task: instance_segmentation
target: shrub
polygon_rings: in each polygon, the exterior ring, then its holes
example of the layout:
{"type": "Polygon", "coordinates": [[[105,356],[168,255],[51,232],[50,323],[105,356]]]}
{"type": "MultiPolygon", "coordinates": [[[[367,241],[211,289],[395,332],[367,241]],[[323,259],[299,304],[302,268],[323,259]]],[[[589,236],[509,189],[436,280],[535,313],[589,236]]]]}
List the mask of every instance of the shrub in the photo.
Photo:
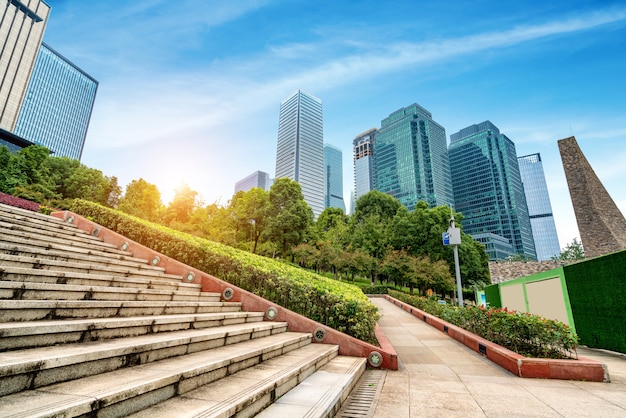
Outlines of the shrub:
{"type": "Polygon", "coordinates": [[[34,202],[24,199],[0,192],[0,203],[15,207],[21,208],[35,212],[39,211],[39,207],[40,207],[39,203],[34,202]]]}
{"type": "Polygon", "coordinates": [[[537,315],[508,310],[504,308],[495,308],[487,309],[471,306],[461,307],[449,305],[440,305],[436,301],[391,290],[388,293],[395,298],[495,343],[528,357],[549,358],[571,358],[579,339],[569,326],[559,321],[547,319],[537,315]]]}
{"type": "Polygon", "coordinates": [[[139,243],[188,265],[219,278],[337,330],[367,342],[375,343],[374,328],[379,316],[377,309],[356,286],[330,279],[277,261],[183,233],[84,200],[75,200],[69,205],[69,209],[139,243]]]}

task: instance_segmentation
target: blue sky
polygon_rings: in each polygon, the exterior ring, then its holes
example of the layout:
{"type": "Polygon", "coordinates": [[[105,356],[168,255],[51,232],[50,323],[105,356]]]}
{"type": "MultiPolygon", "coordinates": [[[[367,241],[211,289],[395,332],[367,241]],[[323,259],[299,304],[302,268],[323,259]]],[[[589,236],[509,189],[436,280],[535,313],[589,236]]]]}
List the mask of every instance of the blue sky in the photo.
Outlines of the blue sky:
{"type": "Polygon", "coordinates": [[[259,169],[274,175],[279,102],[300,87],[323,100],[325,141],[343,149],[344,195],[347,202],[353,184],[351,141],[357,134],[376,126],[393,111],[415,102],[428,109],[449,135],[469,125],[489,119],[515,142],[519,156],[538,152],[542,155],[561,247],[579,235],[557,146],[557,139],[575,135],[584,153],[622,212],[626,212],[626,44],[626,5],[622,2],[582,1],[454,1],[438,2],[392,1],[208,0],[187,1],[156,0],[112,1],[46,0],[52,9],[44,41],[101,82],[81,162],[118,178],[122,186],[140,177],[158,186],[166,202],[183,183],[200,193],[206,203],[228,203],[236,181],[259,169]]]}

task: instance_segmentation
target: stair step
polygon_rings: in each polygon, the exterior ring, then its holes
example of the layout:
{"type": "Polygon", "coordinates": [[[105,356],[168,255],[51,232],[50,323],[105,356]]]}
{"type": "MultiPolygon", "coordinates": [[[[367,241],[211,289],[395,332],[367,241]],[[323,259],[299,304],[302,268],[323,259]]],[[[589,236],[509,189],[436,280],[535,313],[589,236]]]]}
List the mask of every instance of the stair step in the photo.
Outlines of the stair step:
{"type": "Polygon", "coordinates": [[[215,302],[219,301],[220,295],[215,293],[204,293],[197,290],[180,290],[140,288],[129,286],[123,286],[124,282],[118,280],[109,282],[109,286],[100,286],[61,284],[40,282],[28,282],[0,281],[0,299],[27,300],[108,300],[132,301],[136,300],[159,301],[200,301],[215,302]]]}
{"type": "Polygon", "coordinates": [[[179,331],[115,339],[10,351],[0,353],[0,396],[102,373],[130,366],[139,365],[164,359],[188,354],[285,332],[287,327],[287,323],[271,322],[258,322],[231,325],[215,328],[179,331]]]}
{"type": "Polygon", "coordinates": [[[27,245],[10,243],[4,242],[0,242],[0,253],[8,255],[19,255],[23,257],[41,258],[45,259],[69,262],[75,261],[82,262],[104,266],[121,266],[150,271],[166,271],[163,267],[154,266],[150,264],[144,259],[117,255],[109,253],[101,253],[84,251],[83,253],[69,252],[62,249],[58,249],[58,246],[43,246],[29,245],[31,241],[26,241],[27,245]]]}
{"type": "Polygon", "coordinates": [[[286,417],[295,418],[303,417],[312,418],[320,418],[333,417],[358,381],[365,370],[367,359],[351,357],[337,357],[330,362],[320,370],[316,372],[256,416],[260,418],[286,417]]]}
{"type": "Polygon", "coordinates": [[[0,210],[0,227],[16,231],[21,231],[30,234],[39,234],[49,236],[64,237],[69,240],[77,240],[85,242],[93,242],[96,244],[103,244],[102,239],[87,233],[86,231],[78,229],[75,226],[67,224],[52,224],[46,221],[29,218],[21,216],[7,215],[0,210]]]}
{"type": "Polygon", "coordinates": [[[87,301],[39,300],[0,300],[0,322],[11,322],[81,318],[131,317],[131,316],[154,315],[182,314],[228,312],[238,312],[241,308],[241,302],[195,302],[173,301],[99,301],[91,300],[87,301]]]}
{"type": "Polygon", "coordinates": [[[221,379],[131,415],[132,418],[173,417],[209,417],[252,416],[268,406],[272,402],[279,399],[312,374],[336,358],[338,350],[338,346],[319,344],[310,344],[306,346],[221,379]]]}
{"type": "Polygon", "coordinates": [[[64,236],[59,237],[46,235],[47,234],[30,233],[20,230],[4,228],[0,226],[0,235],[2,235],[4,241],[26,243],[31,242],[36,239],[38,243],[45,245],[60,245],[71,251],[91,250],[95,249],[102,252],[123,255],[131,255],[131,252],[119,250],[114,244],[110,244],[99,241],[92,241],[86,242],[76,239],[69,239],[64,236]]]}
{"type": "Polygon", "coordinates": [[[52,224],[60,224],[74,226],[61,219],[53,217],[52,216],[37,212],[0,203],[0,211],[5,214],[22,216],[26,217],[30,219],[43,221],[52,224]]]}
{"type": "Polygon", "coordinates": [[[0,323],[0,351],[4,351],[53,345],[66,344],[159,333],[192,329],[199,329],[244,323],[261,322],[264,316],[263,312],[224,312],[220,313],[145,316],[112,318],[96,318],[67,320],[0,323]]]}
{"type": "Polygon", "coordinates": [[[188,392],[208,383],[310,344],[311,335],[289,332],[231,345],[113,371],[9,395],[0,398],[0,416],[22,417],[45,416],[75,416],[93,414],[98,410],[98,416],[122,417],[168,399],[188,392]]]}
{"type": "Polygon", "coordinates": [[[133,269],[126,266],[117,266],[110,263],[106,264],[100,263],[91,263],[83,261],[62,261],[38,257],[20,256],[0,253],[0,266],[7,267],[16,267],[43,270],[50,270],[70,272],[81,272],[93,274],[112,274],[121,275],[127,277],[140,277],[181,280],[181,276],[163,273],[162,270],[153,270],[137,268],[133,269]]]}
{"type": "Polygon", "coordinates": [[[143,289],[159,289],[168,290],[175,289],[179,290],[198,291],[201,289],[201,284],[184,282],[182,277],[168,278],[162,278],[158,277],[150,278],[135,277],[131,276],[96,274],[27,268],[8,266],[0,266],[0,280],[7,282],[51,284],[85,286],[109,286],[118,288],[125,287],[143,289]]]}

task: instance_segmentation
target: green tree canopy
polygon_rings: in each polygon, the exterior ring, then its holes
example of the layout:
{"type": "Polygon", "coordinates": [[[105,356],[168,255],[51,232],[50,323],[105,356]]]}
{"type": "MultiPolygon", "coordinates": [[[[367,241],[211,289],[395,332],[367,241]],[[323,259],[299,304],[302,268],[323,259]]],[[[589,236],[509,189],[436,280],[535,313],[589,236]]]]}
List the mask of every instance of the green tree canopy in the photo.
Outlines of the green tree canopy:
{"type": "Polygon", "coordinates": [[[126,192],[119,202],[118,208],[123,212],[151,221],[159,221],[160,213],[162,206],[161,195],[156,185],[149,183],[141,178],[130,182],[126,187],[126,192]]]}

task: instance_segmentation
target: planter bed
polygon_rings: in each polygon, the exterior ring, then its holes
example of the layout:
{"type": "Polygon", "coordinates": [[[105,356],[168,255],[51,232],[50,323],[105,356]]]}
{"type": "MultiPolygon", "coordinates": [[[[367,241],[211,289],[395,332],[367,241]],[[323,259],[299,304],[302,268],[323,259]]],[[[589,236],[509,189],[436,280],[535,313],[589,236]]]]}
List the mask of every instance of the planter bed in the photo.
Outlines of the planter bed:
{"type": "Polygon", "coordinates": [[[430,325],[445,333],[475,351],[485,356],[490,360],[520,377],[605,382],[609,382],[608,366],[591,359],[580,357],[576,359],[554,359],[530,358],[521,355],[449,323],[441,319],[387,295],[383,295],[387,300],[430,325]]]}

